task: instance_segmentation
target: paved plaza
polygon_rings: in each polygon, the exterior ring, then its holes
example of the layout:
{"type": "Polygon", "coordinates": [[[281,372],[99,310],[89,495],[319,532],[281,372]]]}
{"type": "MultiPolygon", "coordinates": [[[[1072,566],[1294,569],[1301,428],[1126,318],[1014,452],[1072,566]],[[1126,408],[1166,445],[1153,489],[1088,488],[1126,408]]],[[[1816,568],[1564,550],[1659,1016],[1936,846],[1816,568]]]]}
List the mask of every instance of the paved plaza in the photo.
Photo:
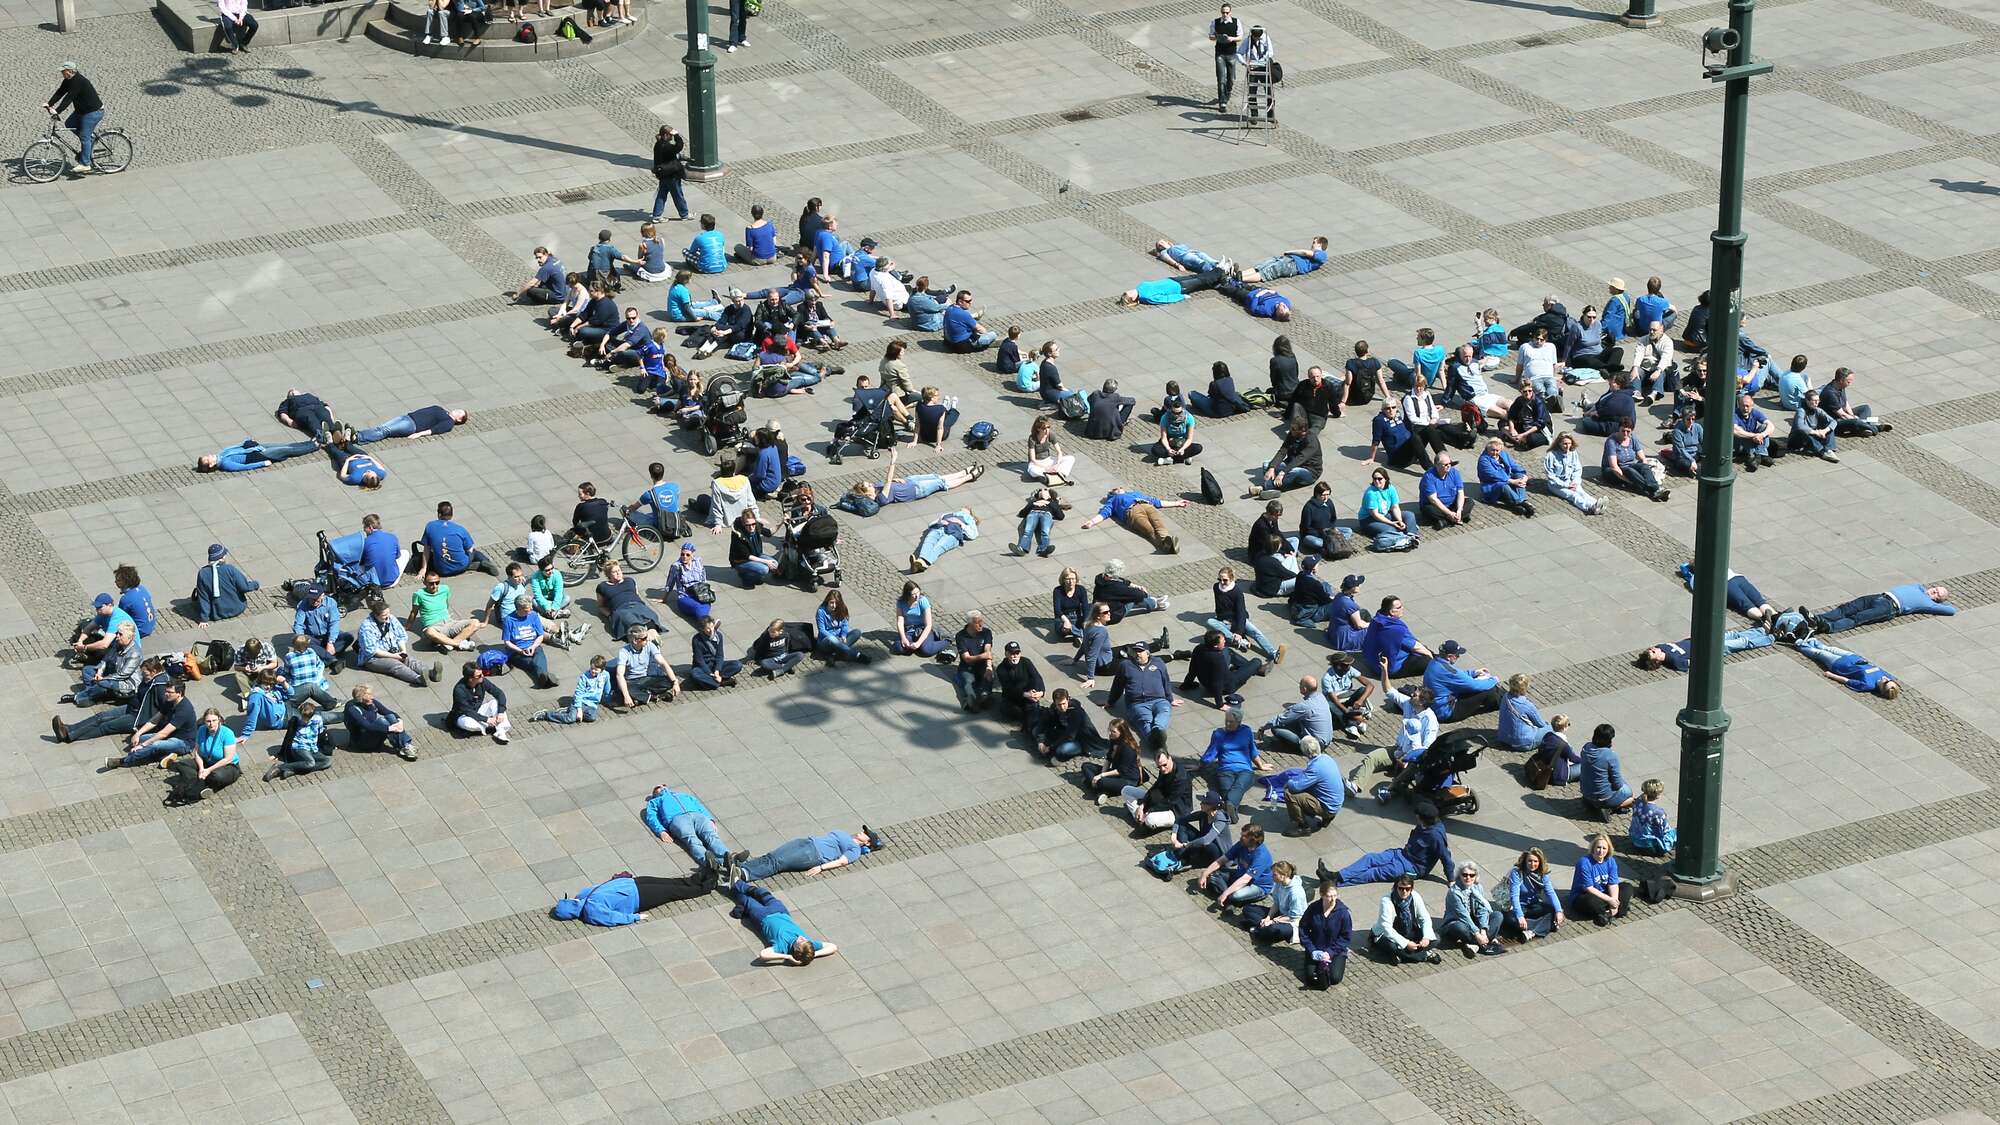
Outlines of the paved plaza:
{"type": "MultiPolygon", "coordinates": [[[[2000,4],[1992,0],[1761,0],[1748,176],[1746,330],[1781,361],[1803,351],[1819,381],[1842,365],[1895,431],[1738,480],[1733,563],[1782,605],[1825,606],[1911,580],[1949,584],[1959,616],[1906,618],[1850,635],[1905,686],[1893,702],[1849,692],[1782,647],[1732,658],[1722,848],[1741,893],[1707,907],[1671,902],[1478,961],[1391,967],[1358,954],[1339,988],[1300,991],[1294,951],[1263,948],[1139,866],[1144,845],[996,719],[962,714],[945,668],[884,653],[907,557],[943,499],[841,518],[846,596],[876,658],[566,728],[520,721],[565,693],[599,637],[553,660],[560,691],[504,679],[517,726],[510,746],[446,733],[447,692],[351,671],[417,724],[417,762],[342,753],[331,772],[263,784],[268,731],[244,741],[246,778],[195,807],[164,809],[158,770],[102,770],[109,740],[57,744],[47,732],[73,682],[52,657],[115,565],[137,566],[165,615],[148,653],[201,642],[187,593],[212,541],[265,586],[219,638],[289,634],[281,582],[312,573],[316,531],[350,532],[369,511],[408,542],[443,498],[485,546],[513,549],[536,513],[561,527],[582,479],[629,499],[657,459],[684,488],[703,489],[710,463],[619,380],[581,368],[507,299],[543,243],[577,269],[600,227],[629,249],[652,197],[649,143],[660,121],[686,128],[678,5],[644,4],[649,27],[608,51],[548,64],[453,64],[350,41],[189,56],[132,0],[84,0],[80,33],[58,36],[39,7],[0,0],[0,80],[25,145],[60,59],[77,58],[141,153],[122,176],[0,185],[0,681],[14,709],[0,748],[0,1125],[69,1121],[234,1123],[953,1122],[1842,1122],[1989,1125],[2000,1118],[2000,701],[2000,377],[2000,4]],[[846,871],[769,883],[840,955],[803,969],[753,967],[759,942],[709,896],[610,931],[550,919],[552,901],[620,871],[681,873],[636,814],[655,783],[699,792],[743,848],[870,823],[894,842],[846,871]],[[436,401],[475,415],[451,435],[375,446],[393,478],[372,495],[342,486],[317,457],[250,475],[196,476],[194,456],[279,430],[271,408],[297,386],[364,424],[436,401]]],[[[787,240],[808,195],[909,268],[975,291],[986,323],[1059,343],[1069,386],[1115,378],[1148,409],[1171,378],[1199,389],[1216,359],[1261,386],[1275,328],[1210,292],[1169,308],[1120,308],[1119,291],[1171,271],[1143,252],[1162,236],[1251,262],[1325,234],[1327,265],[1283,284],[1300,361],[1338,368],[1359,338],[1399,358],[1422,326],[1452,345],[1489,304],[1514,326],[1555,292],[1573,312],[1604,299],[1606,278],[1659,276],[1684,314],[1707,283],[1722,103],[1698,72],[1697,41],[1725,4],[1662,0],[1663,27],[1627,30],[1620,0],[1259,0],[1237,13],[1269,28],[1287,70],[1279,130],[1246,131],[1213,110],[1207,0],[768,0],[748,49],[717,57],[724,179],[687,190],[732,240],[761,203],[787,240]]],[[[1637,648],[1687,635],[1695,490],[1658,505],[1618,492],[1595,519],[1550,499],[1531,522],[1495,511],[1408,554],[1355,556],[1368,605],[1398,593],[1421,640],[1463,642],[1471,665],[1531,674],[1541,711],[1618,725],[1625,773],[1678,787],[1679,676],[1633,668],[1637,648]]],[[[911,374],[1001,430],[990,452],[916,450],[911,470],[995,469],[949,499],[979,513],[985,533],[920,577],[948,631],[977,608],[1056,685],[1072,681],[1048,611],[1058,570],[1120,558],[1173,606],[1119,625],[1116,640],[1200,633],[1216,566],[1247,568],[1248,473],[1277,447],[1268,415],[1199,424],[1228,502],[1167,512],[1182,549],[1165,556],[1119,527],[1077,528],[1105,487],[1198,496],[1196,469],[1147,463],[1143,422],[1118,443],[1062,438],[1079,461],[1053,558],[1010,554],[1034,399],[1003,387],[988,358],[950,355],[837,290],[849,371],[872,371],[886,341],[912,338],[911,374]]],[[[1536,844],[1567,878],[1596,822],[1571,788],[1525,789],[1519,754],[1492,752],[1470,776],[1482,808],[1449,821],[1454,852],[1495,875],[1536,844]]],[[[823,459],[852,377],[751,408],[753,422],[781,421],[823,501],[887,462],[823,459]]],[[[1306,871],[1403,841],[1408,809],[1359,799],[1310,840],[1280,838],[1282,807],[1258,806],[1276,853],[1306,871]]],[[[744,591],[724,563],[727,541],[696,532],[735,651],[769,619],[810,620],[816,598],[792,587],[744,591]]],[[[1259,722],[1324,666],[1321,630],[1285,625],[1282,602],[1253,598],[1252,614],[1290,656],[1245,692],[1259,722]]],[[[1345,523],[1366,484],[1367,410],[1328,425],[1326,478],[1345,523]]],[[[1189,700],[1168,741],[1192,760],[1217,716],[1189,700]]],[[[664,319],[665,286],[629,283],[623,300],[664,319]]],[[[772,286],[784,270],[731,265],[721,285],[772,286]]],[[[1381,886],[1346,891],[1359,930],[1373,921],[1381,886]]],[[[689,629],[676,617],[662,648],[684,666],[689,629]]],[[[233,697],[204,681],[192,697],[234,714],[233,697]]],[[[1379,717],[1341,763],[1394,734],[1379,717]]],[[[460,613],[488,582],[457,579],[460,613]]]]}

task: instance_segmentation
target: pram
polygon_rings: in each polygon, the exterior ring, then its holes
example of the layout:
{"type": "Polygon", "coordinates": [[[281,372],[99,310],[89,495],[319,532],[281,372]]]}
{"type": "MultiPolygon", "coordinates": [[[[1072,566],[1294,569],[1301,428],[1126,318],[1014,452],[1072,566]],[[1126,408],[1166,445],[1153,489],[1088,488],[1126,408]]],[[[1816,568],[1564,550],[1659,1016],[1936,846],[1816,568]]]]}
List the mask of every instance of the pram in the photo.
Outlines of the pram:
{"type": "Polygon", "coordinates": [[[899,442],[900,433],[886,397],[881,403],[871,408],[858,409],[850,419],[837,425],[830,442],[826,458],[829,464],[841,464],[850,445],[866,453],[869,459],[879,459],[883,450],[899,442]]]}
{"type": "MultiPolygon", "coordinates": [[[[317,585],[344,610],[380,593],[380,588],[361,564],[365,533],[358,531],[331,539],[325,530],[317,532],[318,556],[310,582],[317,585]]],[[[294,590],[307,584],[298,580],[285,582],[284,590],[296,600],[294,590]]]]}
{"type": "Polygon", "coordinates": [[[704,454],[713,456],[723,445],[736,445],[749,440],[748,417],[744,394],[735,377],[726,374],[713,377],[703,391],[702,402],[701,447],[704,454]]]}
{"type": "Polygon", "coordinates": [[[835,518],[821,511],[797,523],[787,523],[779,557],[779,580],[800,582],[808,591],[815,591],[819,586],[838,587],[841,581],[841,570],[837,546],[839,527],[835,518]]]}
{"type": "MultiPolygon", "coordinates": [[[[1442,816],[1475,815],[1480,807],[1476,792],[1462,784],[1462,775],[1476,768],[1480,754],[1489,744],[1487,736],[1480,732],[1462,729],[1447,732],[1439,736],[1419,760],[1417,775],[1407,791],[1413,795],[1433,802],[1442,816]]],[[[1375,787],[1374,793],[1379,801],[1386,801],[1391,784],[1385,782],[1375,787]]]]}

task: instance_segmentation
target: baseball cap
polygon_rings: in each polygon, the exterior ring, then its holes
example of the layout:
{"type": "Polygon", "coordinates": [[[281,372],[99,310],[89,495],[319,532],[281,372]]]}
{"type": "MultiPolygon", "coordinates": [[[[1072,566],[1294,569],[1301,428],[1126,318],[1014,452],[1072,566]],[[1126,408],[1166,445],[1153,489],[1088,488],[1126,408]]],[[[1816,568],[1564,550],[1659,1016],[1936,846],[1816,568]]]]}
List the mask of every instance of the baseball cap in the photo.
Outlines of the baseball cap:
{"type": "Polygon", "coordinates": [[[1205,806],[1220,807],[1223,802],[1220,794],[1214,790],[1209,790],[1204,792],[1200,799],[1200,803],[1205,806]]]}
{"type": "Polygon", "coordinates": [[[302,588],[300,592],[301,597],[307,599],[320,596],[324,593],[322,589],[317,583],[307,583],[302,588]]]}
{"type": "Polygon", "coordinates": [[[728,292],[728,296],[733,299],[740,299],[744,298],[748,295],[739,288],[732,287],[728,292]]]}
{"type": "Polygon", "coordinates": [[[114,604],[115,600],[111,594],[100,592],[93,600],[93,605],[98,608],[109,606],[114,604]]]}
{"type": "Polygon", "coordinates": [[[1439,656],[1454,656],[1463,654],[1467,651],[1457,640],[1447,640],[1439,650],[1439,656]]]}
{"type": "Polygon", "coordinates": [[[1017,654],[1021,652],[1022,648],[1019,642],[1015,641],[1008,641],[1004,647],[1004,652],[1008,654],[1017,654]]]}
{"type": "Polygon", "coordinates": [[[1342,579],[1341,588],[1345,590],[1356,589],[1365,582],[1365,576],[1357,574],[1348,574],[1342,579]]]}

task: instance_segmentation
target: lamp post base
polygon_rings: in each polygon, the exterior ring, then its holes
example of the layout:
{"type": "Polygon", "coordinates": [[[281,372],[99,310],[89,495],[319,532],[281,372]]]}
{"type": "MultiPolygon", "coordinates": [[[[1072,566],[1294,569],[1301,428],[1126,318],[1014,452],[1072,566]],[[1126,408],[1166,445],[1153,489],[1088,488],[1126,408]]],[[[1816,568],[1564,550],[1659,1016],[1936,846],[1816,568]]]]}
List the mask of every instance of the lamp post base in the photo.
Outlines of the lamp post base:
{"type": "Polygon", "coordinates": [[[1732,877],[1725,870],[1712,879],[1700,881],[1684,880],[1678,877],[1672,877],[1674,882],[1673,897],[1680,900],[1705,903],[1735,896],[1736,890],[1732,877]]]}
{"type": "Polygon", "coordinates": [[[692,167],[686,167],[683,179],[692,182],[709,182],[721,179],[728,173],[725,165],[719,164],[714,167],[705,169],[692,167]]]}
{"type": "Polygon", "coordinates": [[[1619,17],[1628,27],[1637,28],[1651,28],[1661,25],[1664,21],[1663,17],[1656,14],[1635,15],[1628,12],[1619,17]]]}

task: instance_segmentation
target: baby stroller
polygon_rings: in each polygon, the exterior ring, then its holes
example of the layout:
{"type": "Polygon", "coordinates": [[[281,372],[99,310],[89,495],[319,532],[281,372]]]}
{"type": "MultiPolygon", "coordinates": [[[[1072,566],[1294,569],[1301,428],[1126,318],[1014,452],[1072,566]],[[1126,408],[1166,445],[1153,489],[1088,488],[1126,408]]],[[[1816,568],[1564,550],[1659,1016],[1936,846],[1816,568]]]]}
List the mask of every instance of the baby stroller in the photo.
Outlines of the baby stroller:
{"type": "Polygon", "coordinates": [[[796,524],[788,523],[780,550],[778,576],[781,580],[799,582],[809,591],[816,591],[821,584],[837,588],[842,580],[837,544],[839,531],[838,522],[831,516],[821,511],[796,524]]]}
{"type": "MultiPolygon", "coordinates": [[[[1475,815],[1480,807],[1476,792],[1461,783],[1463,774],[1476,768],[1480,754],[1489,745],[1486,734],[1469,730],[1454,730],[1441,735],[1419,760],[1419,772],[1409,790],[1413,797],[1431,801],[1438,809],[1441,816],[1475,815]]],[[[1377,800],[1386,800],[1389,784],[1383,783],[1375,788],[1377,800]]]]}
{"type": "Polygon", "coordinates": [[[828,464],[841,464],[850,445],[866,453],[869,459],[879,459],[883,450],[897,443],[899,435],[894,416],[885,400],[876,407],[860,409],[848,420],[839,424],[834,431],[826,457],[828,464]]]}
{"type": "Polygon", "coordinates": [[[745,395],[734,376],[718,374],[708,382],[702,397],[701,449],[704,454],[713,455],[724,445],[738,445],[750,439],[745,395]]]}
{"type": "MultiPolygon", "coordinates": [[[[380,593],[380,589],[362,565],[361,559],[365,533],[359,531],[330,539],[325,530],[317,532],[318,556],[310,583],[317,585],[344,610],[380,593]]],[[[306,583],[295,580],[286,582],[284,587],[288,595],[306,583]]]]}

